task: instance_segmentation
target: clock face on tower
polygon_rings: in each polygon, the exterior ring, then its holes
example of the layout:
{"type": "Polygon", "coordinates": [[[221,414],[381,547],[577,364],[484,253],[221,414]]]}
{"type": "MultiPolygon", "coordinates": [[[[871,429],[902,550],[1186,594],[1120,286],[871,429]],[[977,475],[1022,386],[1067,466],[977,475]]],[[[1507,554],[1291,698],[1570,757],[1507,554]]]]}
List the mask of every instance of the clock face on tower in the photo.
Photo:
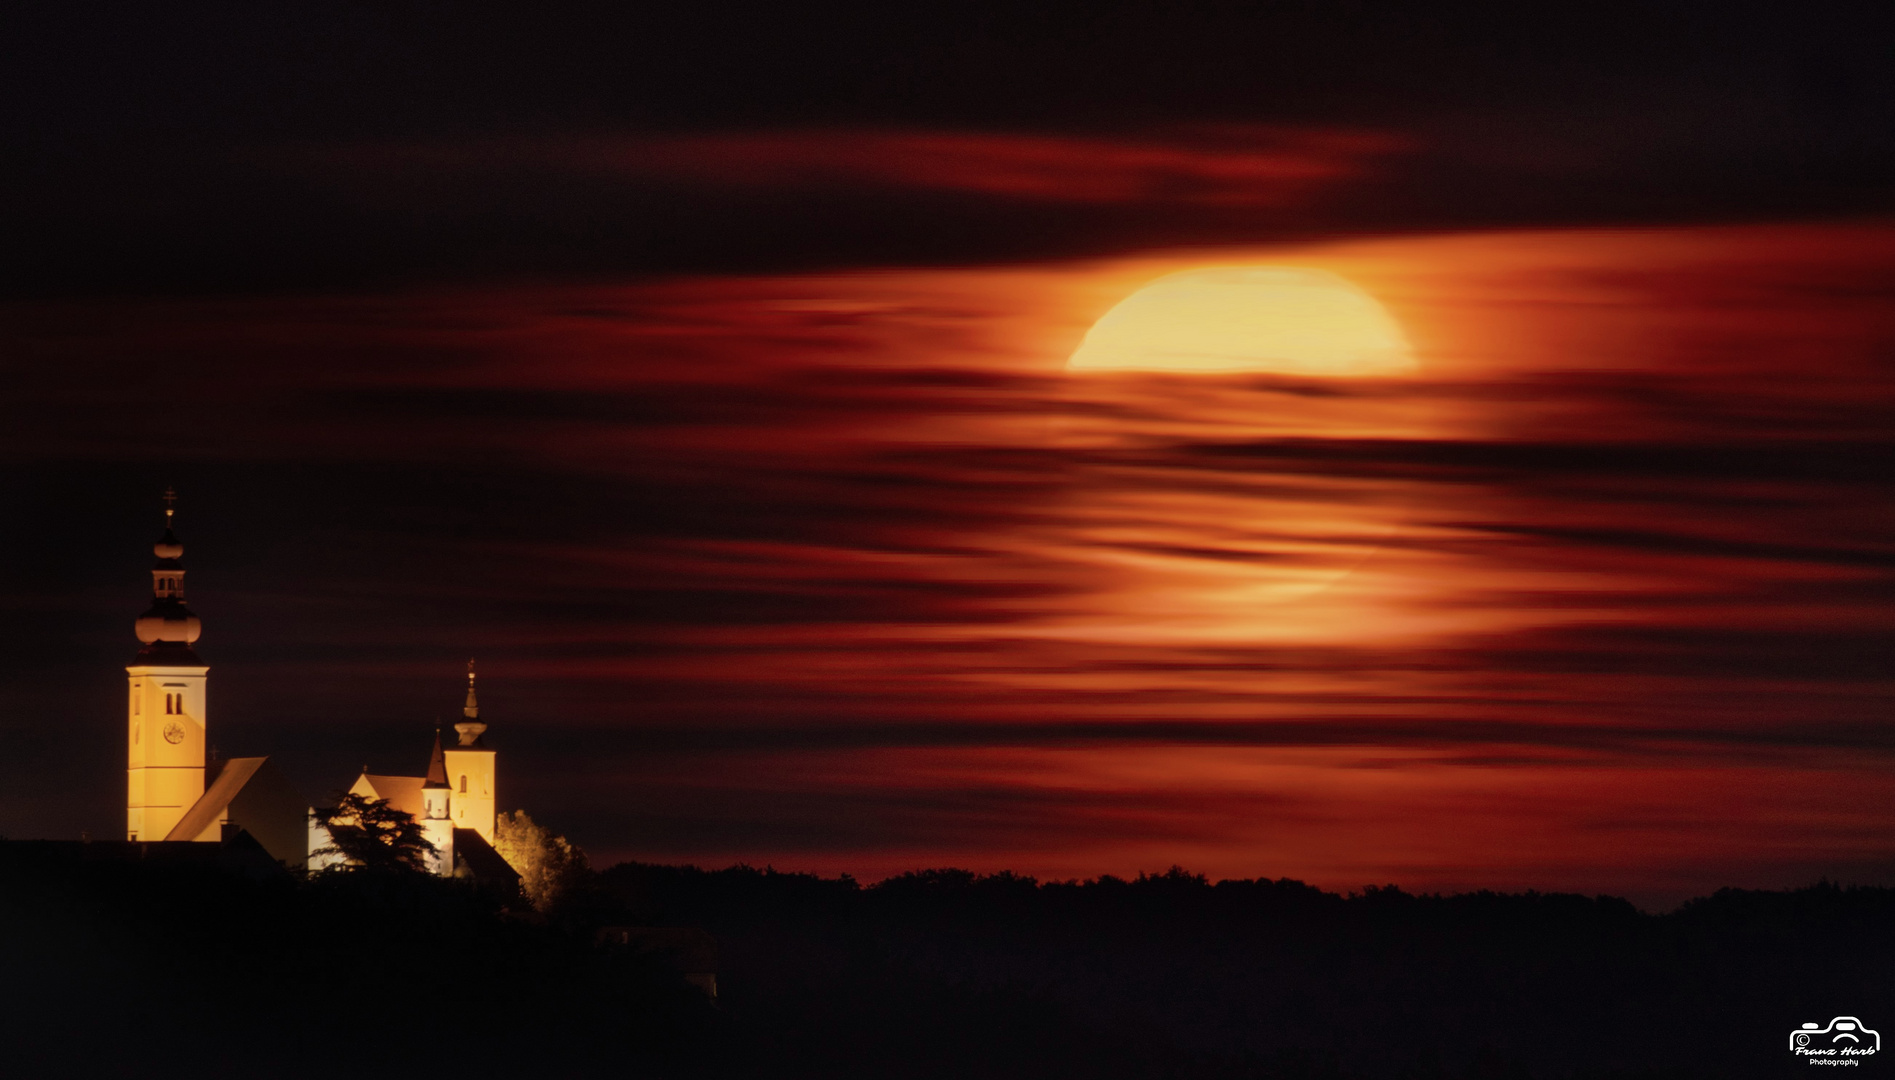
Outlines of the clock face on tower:
{"type": "Polygon", "coordinates": [[[177,744],[182,742],[186,733],[184,726],[178,721],[173,720],[164,726],[163,735],[167,742],[177,744]]]}

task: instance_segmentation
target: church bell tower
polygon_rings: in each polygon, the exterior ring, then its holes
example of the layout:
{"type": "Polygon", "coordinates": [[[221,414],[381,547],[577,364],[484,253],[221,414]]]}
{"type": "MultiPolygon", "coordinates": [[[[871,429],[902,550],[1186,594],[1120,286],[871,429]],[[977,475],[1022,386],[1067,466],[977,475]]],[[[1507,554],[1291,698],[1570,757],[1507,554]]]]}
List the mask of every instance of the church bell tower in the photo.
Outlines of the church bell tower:
{"type": "Polygon", "coordinates": [[[481,721],[475,685],[474,663],[471,659],[468,663],[468,684],[462,720],[453,726],[458,738],[456,744],[444,750],[444,764],[450,786],[448,795],[453,827],[473,830],[492,843],[496,818],[495,783],[495,752],[484,740],[487,724],[481,721]]]}
{"type": "MultiPolygon", "coordinates": [[[[200,619],[185,606],[183,548],[173,531],[176,493],[166,489],[165,530],[153,548],[156,559],[152,570],[153,600],[150,608],[136,620],[135,631],[142,646],[129,668],[127,839],[135,841],[165,840],[189,808],[197,802],[205,790],[207,668],[192,648],[201,633],[200,619]]],[[[213,822],[205,835],[175,839],[217,841],[222,825],[213,822]]]]}
{"type": "Polygon", "coordinates": [[[451,799],[446,760],[442,745],[440,732],[437,728],[428,770],[422,785],[422,816],[420,822],[425,837],[434,847],[429,869],[440,876],[452,876],[455,864],[453,846],[454,825],[451,816],[451,799]]]}

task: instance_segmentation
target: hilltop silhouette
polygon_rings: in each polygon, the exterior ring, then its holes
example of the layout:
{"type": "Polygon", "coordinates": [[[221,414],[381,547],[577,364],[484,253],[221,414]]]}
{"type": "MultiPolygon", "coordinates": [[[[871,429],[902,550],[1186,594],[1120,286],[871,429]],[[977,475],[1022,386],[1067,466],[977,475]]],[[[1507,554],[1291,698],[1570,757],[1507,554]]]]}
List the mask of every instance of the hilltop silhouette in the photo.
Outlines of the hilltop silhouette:
{"type": "Polygon", "coordinates": [[[1857,1014],[1874,1027],[1895,952],[1895,890],[1822,884],[1787,892],[1724,890],[1665,914],[1646,914],[1620,898],[1548,894],[1413,895],[1389,886],[1341,896],[1290,880],[1211,881],[1185,871],[1067,883],[943,868],[874,883],[738,866],[722,870],[628,863],[582,877],[543,913],[451,881],[399,870],[297,877],[248,864],[73,856],[81,846],[0,842],[0,1023],[18,1075],[151,1076],[411,1076],[447,1065],[460,1076],[1296,1078],[1748,1077],[1798,1068],[1784,1041],[1799,1023],[1857,1014]],[[603,927],[694,928],[716,939],[715,1000],[652,952],[601,944],[603,927]]]}

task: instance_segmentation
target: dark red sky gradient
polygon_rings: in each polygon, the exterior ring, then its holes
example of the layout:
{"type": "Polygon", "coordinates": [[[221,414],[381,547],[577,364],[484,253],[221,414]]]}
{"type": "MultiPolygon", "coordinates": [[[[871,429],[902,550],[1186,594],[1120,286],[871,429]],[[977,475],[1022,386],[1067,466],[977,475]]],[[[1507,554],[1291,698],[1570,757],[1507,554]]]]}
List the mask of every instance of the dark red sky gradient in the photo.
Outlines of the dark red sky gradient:
{"type": "Polygon", "coordinates": [[[571,835],[598,859],[738,860],[870,878],[932,864],[1073,878],[1184,865],[1217,876],[1298,876],[1327,887],[1605,889],[1658,905],[1720,886],[1895,880],[1890,661],[1895,523],[1895,82],[1890,15],[1737,4],[1431,5],[1364,18],[1353,7],[839,6],[819,21],[784,5],[579,5],[526,18],[510,7],[24,11],[5,42],[0,262],[0,554],[12,577],[0,630],[0,834],[113,836],[121,826],[121,684],[163,487],[176,484],[220,750],[272,754],[313,797],[360,769],[420,770],[432,723],[454,712],[465,657],[480,658],[506,802],[571,835]],[[1415,343],[1421,371],[1401,380],[1067,376],[1062,365],[1093,319],[1161,273],[1231,263],[1324,267],[1379,297],[1415,343]]]}
{"type": "Polygon", "coordinates": [[[531,172],[692,185],[695,189],[779,192],[845,186],[967,193],[1048,203],[1200,205],[1255,209],[1308,203],[1313,192],[1366,172],[1373,161],[1411,148],[1405,138],[1371,132],[1202,124],[1174,131],[1105,137],[968,131],[841,128],[659,136],[526,137],[417,143],[404,141],[338,146],[319,144],[283,149],[271,163],[278,170],[325,181],[373,199],[386,199],[391,191],[422,189],[437,200],[439,176],[492,178],[531,172]]]}
{"type": "Polygon", "coordinates": [[[214,684],[212,728],[226,753],[275,752],[313,793],[345,783],[355,767],[416,768],[434,718],[452,712],[461,657],[480,656],[511,802],[565,830],[599,857],[763,863],[870,877],[940,863],[1068,878],[1184,864],[1220,876],[1295,876],[1326,885],[1607,889],[1661,902],[1720,885],[1890,876],[1890,479],[1895,225],[1863,221],[1826,225],[1493,233],[1163,254],[1054,264],[207,301],[15,305],[8,318],[32,395],[4,436],[36,588],[15,597],[13,698],[58,721],[9,765],[6,831],[21,835],[114,829],[118,690],[160,486],[175,482],[214,684]],[[1424,371],[1404,381],[1066,376],[1061,364],[1090,321],[1136,284],[1175,267],[1236,261],[1331,267],[1382,297],[1416,340],[1424,371]],[[1312,595],[1273,596],[1285,573],[1313,567],[1348,572],[1312,595]]]}

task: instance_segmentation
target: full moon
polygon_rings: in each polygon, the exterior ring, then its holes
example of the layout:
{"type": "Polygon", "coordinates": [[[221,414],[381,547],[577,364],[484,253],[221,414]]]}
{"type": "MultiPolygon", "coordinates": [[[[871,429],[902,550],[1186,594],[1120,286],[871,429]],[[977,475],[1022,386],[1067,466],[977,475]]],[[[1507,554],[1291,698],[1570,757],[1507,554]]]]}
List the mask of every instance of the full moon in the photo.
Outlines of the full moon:
{"type": "Polygon", "coordinates": [[[1325,270],[1270,266],[1235,266],[1192,269],[1161,277],[1120,302],[1094,324],[1067,363],[1070,371],[1125,371],[1195,373],[1274,373],[1307,376],[1375,376],[1408,373],[1418,365],[1400,328],[1379,301],[1342,278],[1325,270]]]}

